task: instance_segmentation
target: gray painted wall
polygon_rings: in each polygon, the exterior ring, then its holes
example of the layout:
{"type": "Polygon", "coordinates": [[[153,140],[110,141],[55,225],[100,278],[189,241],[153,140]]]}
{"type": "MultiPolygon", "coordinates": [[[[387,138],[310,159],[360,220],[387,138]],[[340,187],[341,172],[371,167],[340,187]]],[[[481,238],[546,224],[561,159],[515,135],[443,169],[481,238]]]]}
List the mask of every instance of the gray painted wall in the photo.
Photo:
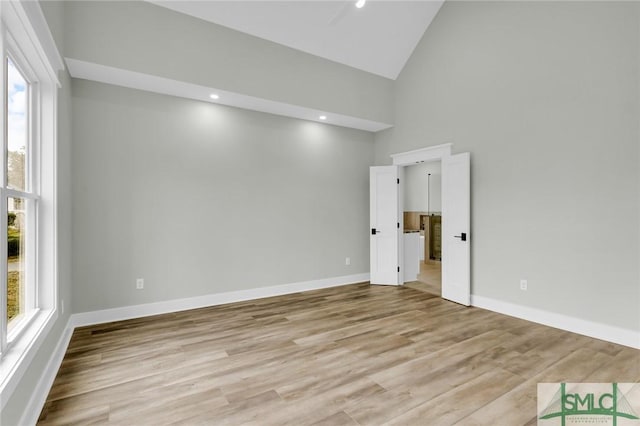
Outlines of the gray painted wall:
{"type": "Polygon", "coordinates": [[[639,3],[551,2],[446,2],[396,82],[396,128],[376,134],[376,164],[390,164],[389,154],[452,141],[456,152],[471,151],[472,173],[472,293],[478,295],[629,329],[640,330],[639,173],[639,3]],[[529,291],[519,290],[519,279],[529,279],[529,291]]]}
{"type": "MultiPolygon", "coordinates": [[[[60,314],[55,324],[29,366],[26,373],[4,408],[0,414],[0,424],[9,426],[18,424],[32,395],[34,390],[45,371],[46,366],[66,327],[71,310],[71,263],[72,259],[71,242],[71,185],[71,117],[70,84],[71,80],[67,72],[63,71],[58,74],[62,86],[58,93],[58,150],[57,154],[58,190],[58,289],[59,298],[65,302],[65,312],[60,314]]],[[[63,17],[59,9],[46,7],[42,7],[54,37],[59,46],[61,41],[57,36],[63,24],[63,17]]]]}
{"type": "Polygon", "coordinates": [[[79,80],[73,80],[73,125],[74,313],[230,291],[368,272],[368,168],[373,162],[372,133],[353,130],[79,80]],[[145,290],[135,290],[135,278],[145,278],[145,290]],[[351,257],[351,266],[344,266],[346,256],[351,257]]]}
{"type": "Polygon", "coordinates": [[[141,1],[71,1],[66,3],[65,56],[96,63],[188,82],[272,100],[393,124],[393,81],[233,30],[141,1]]]}

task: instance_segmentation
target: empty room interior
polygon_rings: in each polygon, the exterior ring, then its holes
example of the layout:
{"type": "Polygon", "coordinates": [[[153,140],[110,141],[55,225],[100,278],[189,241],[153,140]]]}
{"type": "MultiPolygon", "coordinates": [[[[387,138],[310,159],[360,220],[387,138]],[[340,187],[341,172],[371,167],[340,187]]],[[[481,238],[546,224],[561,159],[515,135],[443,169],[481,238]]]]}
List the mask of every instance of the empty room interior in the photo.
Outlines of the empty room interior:
{"type": "Polygon", "coordinates": [[[640,35],[640,1],[550,1],[36,1],[0,1],[3,93],[1,203],[4,262],[0,262],[0,425],[75,424],[444,425],[554,425],[593,417],[640,423],[640,35]],[[587,383],[613,387],[612,405],[600,401],[600,410],[585,414],[585,401],[567,406],[564,394],[587,383]]]}

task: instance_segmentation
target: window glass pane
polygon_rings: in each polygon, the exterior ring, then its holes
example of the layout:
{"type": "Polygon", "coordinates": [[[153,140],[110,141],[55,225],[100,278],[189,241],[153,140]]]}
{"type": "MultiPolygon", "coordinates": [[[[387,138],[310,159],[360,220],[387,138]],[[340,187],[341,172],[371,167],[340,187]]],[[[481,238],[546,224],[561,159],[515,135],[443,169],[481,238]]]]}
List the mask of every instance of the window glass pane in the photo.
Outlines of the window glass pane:
{"type": "Polygon", "coordinates": [[[7,183],[9,188],[20,190],[26,190],[26,164],[28,129],[28,109],[27,96],[28,86],[26,80],[10,59],[7,57],[7,163],[6,167],[7,173],[7,183]]]}
{"type": "Polygon", "coordinates": [[[26,211],[27,203],[25,199],[9,197],[8,200],[8,230],[7,287],[8,291],[7,298],[7,310],[9,331],[13,323],[19,316],[25,312],[25,286],[26,234],[26,211]]]}

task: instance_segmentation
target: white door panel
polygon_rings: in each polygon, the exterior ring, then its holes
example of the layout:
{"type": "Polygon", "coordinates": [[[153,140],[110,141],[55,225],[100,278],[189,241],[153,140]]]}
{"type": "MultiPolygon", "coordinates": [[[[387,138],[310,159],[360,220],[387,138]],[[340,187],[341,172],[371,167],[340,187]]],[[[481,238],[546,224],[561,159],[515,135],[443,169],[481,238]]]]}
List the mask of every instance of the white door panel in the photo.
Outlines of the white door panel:
{"type": "Polygon", "coordinates": [[[442,297],[449,300],[465,305],[470,305],[470,157],[469,153],[463,153],[442,158],[442,297]]]}
{"type": "Polygon", "coordinates": [[[399,171],[399,166],[370,167],[370,284],[400,285],[398,268],[399,262],[399,191],[398,187],[399,171]]]}

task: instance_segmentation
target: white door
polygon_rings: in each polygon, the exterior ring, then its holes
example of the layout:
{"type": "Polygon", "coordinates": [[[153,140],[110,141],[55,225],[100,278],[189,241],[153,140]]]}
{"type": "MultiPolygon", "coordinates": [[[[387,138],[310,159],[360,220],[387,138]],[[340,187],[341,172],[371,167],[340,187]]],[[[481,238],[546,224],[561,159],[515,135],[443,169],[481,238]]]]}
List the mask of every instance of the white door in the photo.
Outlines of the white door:
{"type": "Polygon", "coordinates": [[[370,284],[400,285],[399,273],[399,237],[400,233],[399,226],[399,166],[393,166],[370,167],[370,284]]]}
{"type": "Polygon", "coordinates": [[[442,297],[467,306],[470,305],[470,157],[469,153],[442,157],[442,297]]]}

